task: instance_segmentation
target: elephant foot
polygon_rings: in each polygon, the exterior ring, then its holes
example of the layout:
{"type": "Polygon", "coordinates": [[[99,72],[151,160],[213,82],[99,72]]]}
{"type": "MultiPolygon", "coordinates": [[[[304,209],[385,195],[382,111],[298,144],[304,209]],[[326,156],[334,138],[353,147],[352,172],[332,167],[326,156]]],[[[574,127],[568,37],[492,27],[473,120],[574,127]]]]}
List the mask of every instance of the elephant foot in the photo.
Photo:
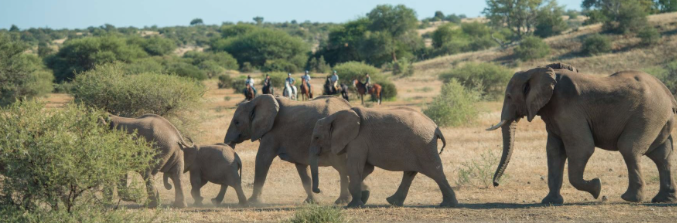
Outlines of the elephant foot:
{"type": "Polygon", "coordinates": [[[596,178],[591,181],[592,185],[592,187],[591,191],[589,191],[594,198],[597,199],[599,196],[601,192],[601,180],[597,178],[596,178]]]}
{"type": "Polygon", "coordinates": [[[353,200],[346,206],[349,208],[363,208],[365,206],[363,202],[359,200],[353,200]]]}
{"type": "Polygon", "coordinates": [[[444,201],[438,206],[443,207],[454,207],[458,206],[458,201],[455,199],[451,199],[451,201],[444,201]]]}
{"type": "Polygon", "coordinates": [[[160,202],[156,199],[150,199],[150,201],[148,201],[147,206],[147,207],[151,208],[155,208],[158,207],[160,202]]]}
{"type": "Polygon", "coordinates": [[[186,202],[184,201],[178,201],[174,202],[172,206],[175,208],[186,208],[187,206],[186,202]]]}
{"type": "Polygon", "coordinates": [[[396,195],[394,195],[387,198],[386,199],[388,203],[394,206],[398,206],[399,207],[403,206],[404,199],[403,199],[396,195]]]}
{"type": "Polygon", "coordinates": [[[317,204],[318,202],[312,197],[307,197],[304,201],[304,203],[309,204],[317,204]]]}
{"type": "Polygon", "coordinates": [[[620,197],[624,200],[630,202],[641,202],[643,199],[641,192],[637,191],[627,191],[620,197]]]}
{"type": "Polygon", "coordinates": [[[203,203],[201,202],[196,202],[198,201],[194,202],[193,206],[196,207],[202,207],[203,205],[203,203]]]}
{"type": "Polygon", "coordinates": [[[363,192],[362,190],[361,201],[365,204],[366,204],[370,196],[370,191],[368,190],[364,190],[363,192]]]}
{"type": "Polygon", "coordinates": [[[222,200],[219,200],[215,198],[212,198],[211,201],[213,205],[217,206],[221,204],[222,202],[222,200]]]}
{"type": "Polygon", "coordinates": [[[542,199],[541,204],[550,205],[559,205],[563,204],[563,200],[564,201],[562,196],[558,194],[559,195],[550,195],[549,193],[549,195],[542,199]]]}
{"type": "Polygon", "coordinates": [[[346,196],[342,196],[338,198],[335,202],[335,204],[346,204],[350,202],[352,198],[351,197],[350,195],[346,196]]]}
{"type": "Polygon", "coordinates": [[[654,203],[675,203],[677,202],[677,198],[674,191],[672,192],[665,192],[661,191],[653,198],[651,202],[654,203]]]}
{"type": "Polygon", "coordinates": [[[253,204],[263,204],[263,199],[262,199],[258,197],[251,197],[248,199],[248,203],[253,204]]]}

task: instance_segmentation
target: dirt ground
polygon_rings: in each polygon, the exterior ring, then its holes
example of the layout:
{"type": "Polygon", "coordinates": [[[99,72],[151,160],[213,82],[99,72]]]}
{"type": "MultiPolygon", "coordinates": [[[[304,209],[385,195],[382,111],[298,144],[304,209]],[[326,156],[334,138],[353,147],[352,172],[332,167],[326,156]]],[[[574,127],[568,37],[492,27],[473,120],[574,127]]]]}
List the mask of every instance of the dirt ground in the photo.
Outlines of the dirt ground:
{"type": "MultiPolygon", "coordinates": [[[[402,173],[386,171],[377,168],[365,181],[371,188],[371,196],[366,208],[341,210],[348,221],[357,222],[485,222],[532,221],[539,222],[562,221],[606,222],[610,221],[631,222],[645,221],[654,222],[674,221],[677,217],[677,204],[660,205],[648,203],[658,191],[658,175],[655,165],[646,157],[642,158],[642,169],[645,182],[645,203],[627,203],[620,198],[628,183],[626,166],[619,153],[598,149],[590,161],[585,175],[585,179],[600,178],[603,186],[600,198],[595,200],[590,194],[575,190],[567,180],[566,170],[562,192],[565,202],[563,206],[544,206],[539,203],[547,193],[547,169],[545,149],[546,135],[544,123],[538,118],[532,122],[520,121],[516,137],[516,150],[506,171],[507,175],[499,187],[486,186],[478,181],[471,183],[460,182],[459,173],[473,164],[489,166],[481,169],[489,172],[481,176],[491,177],[500,158],[502,148],[500,131],[486,132],[485,128],[499,121],[501,104],[497,102],[480,103],[480,119],[466,127],[442,128],[449,145],[441,155],[446,175],[456,194],[460,204],[458,208],[436,208],[441,201],[441,193],[433,180],[419,174],[413,183],[404,207],[391,207],[384,199],[395,192],[401,179],[402,173]]],[[[184,191],[189,207],[182,209],[169,208],[174,198],[174,190],[166,190],[162,187],[161,176],[155,178],[165,210],[160,212],[160,220],[165,219],[192,222],[242,222],[246,221],[277,222],[291,218],[297,209],[303,206],[304,194],[295,166],[276,158],[271,167],[263,191],[265,205],[254,207],[239,207],[233,188],[228,189],[223,205],[216,207],[206,203],[204,207],[193,207],[189,186],[184,191]]],[[[200,126],[206,133],[194,138],[198,144],[210,144],[222,142],[235,107],[244,97],[230,89],[217,89],[214,81],[206,81],[208,90],[204,97],[205,101],[203,109],[207,117],[200,126]]],[[[425,76],[394,80],[399,92],[397,101],[369,106],[380,107],[407,106],[420,109],[440,92],[441,82],[425,76]]],[[[253,188],[254,163],[259,142],[245,142],[237,146],[236,150],[243,162],[243,182],[245,193],[249,196],[253,188]]],[[[320,168],[323,182],[323,191],[318,197],[321,205],[332,205],[339,193],[339,178],[337,172],[331,168],[320,168]]],[[[47,98],[48,106],[55,107],[72,99],[68,95],[56,94],[47,98]]],[[[216,197],[220,186],[209,183],[202,190],[202,195],[206,198],[216,197]]],[[[136,204],[122,202],[132,211],[153,214],[152,210],[141,208],[136,204]]],[[[315,78],[312,84],[316,93],[321,87],[320,78],[315,78]]],[[[187,173],[184,178],[184,184],[190,186],[187,173]]],[[[354,106],[359,106],[359,100],[350,100],[354,106]]]]}

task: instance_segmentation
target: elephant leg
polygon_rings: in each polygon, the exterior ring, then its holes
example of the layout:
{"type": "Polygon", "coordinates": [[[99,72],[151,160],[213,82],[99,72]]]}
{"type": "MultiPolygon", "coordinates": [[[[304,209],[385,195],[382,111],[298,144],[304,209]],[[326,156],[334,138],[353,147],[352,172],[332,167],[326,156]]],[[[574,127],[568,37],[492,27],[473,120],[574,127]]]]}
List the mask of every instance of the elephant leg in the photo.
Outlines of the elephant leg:
{"type": "Polygon", "coordinates": [[[220,205],[222,202],[225,196],[228,186],[229,185],[221,184],[220,186],[220,190],[216,197],[211,199],[212,204],[216,206],[220,205]]]}
{"type": "Polygon", "coordinates": [[[231,186],[235,189],[238,199],[240,205],[247,205],[248,202],[241,185],[241,182],[237,182],[231,186]]]}
{"type": "Polygon", "coordinates": [[[548,182],[549,194],[542,200],[541,204],[563,204],[563,199],[560,192],[562,186],[563,178],[563,174],[565,162],[567,158],[562,141],[556,137],[551,134],[548,135],[546,150],[547,150],[548,174],[548,182]]]}
{"type": "Polygon", "coordinates": [[[643,199],[643,188],[644,182],[642,178],[639,163],[639,156],[631,151],[625,150],[621,150],[621,153],[625,161],[628,171],[628,176],[629,182],[628,187],[625,193],[620,197],[626,201],[635,202],[641,202],[643,199]]]}
{"type": "Polygon", "coordinates": [[[183,187],[182,176],[182,172],[184,168],[183,163],[184,162],[180,162],[176,165],[170,170],[171,172],[170,178],[171,178],[175,188],[175,200],[173,206],[177,208],[182,208],[187,207],[187,205],[185,201],[183,187]]]}
{"type": "Polygon", "coordinates": [[[566,154],[570,163],[568,169],[570,183],[578,190],[589,192],[595,199],[599,196],[601,189],[601,181],[597,178],[592,179],[594,180],[588,181],[584,180],[584,172],[588,161],[594,152],[594,143],[591,136],[577,140],[565,141],[566,154]]]}
{"type": "Polygon", "coordinates": [[[443,171],[441,159],[437,155],[437,162],[430,162],[428,165],[424,166],[423,170],[421,173],[433,179],[438,185],[443,196],[443,200],[440,204],[440,207],[455,207],[459,204],[456,198],[455,193],[449,184],[445,175],[443,171]]]}
{"type": "Polygon", "coordinates": [[[148,207],[154,208],[158,206],[159,206],[160,202],[159,197],[159,193],[155,186],[153,182],[153,176],[154,176],[151,172],[151,170],[146,170],[142,175],[142,177],[146,185],[147,195],[148,193],[148,201],[147,203],[148,207]]]}
{"type": "Polygon", "coordinates": [[[662,202],[668,202],[673,203],[677,201],[675,186],[674,181],[671,176],[673,151],[673,143],[671,135],[667,141],[646,155],[655,163],[658,169],[660,182],[660,188],[659,193],[651,201],[655,203],[662,202]]]}
{"type": "MultiPolygon", "coordinates": [[[[362,200],[362,187],[364,176],[364,172],[367,159],[366,156],[367,156],[366,151],[351,153],[349,148],[347,148],[349,152],[347,165],[349,178],[350,178],[349,188],[352,198],[351,202],[346,206],[351,207],[363,207],[364,203],[362,200]]],[[[359,150],[359,148],[356,149],[359,150]]]]}
{"type": "Polygon", "coordinates": [[[407,196],[410,186],[418,172],[412,171],[404,171],[401,183],[399,186],[397,191],[391,196],[386,199],[389,204],[396,206],[403,206],[403,202],[404,202],[407,196]]]}
{"type": "Polygon", "coordinates": [[[369,164],[366,164],[363,171],[363,176],[362,180],[363,180],[361,185],[362,189],[361,196],[361,201],[365,204],[366,204],[370,196],[370,191],[369,186],[364,183],[364,181],[374,170],[374,166],[369,164]]]}
{"type": "Polygon", "coordinates": [[[262,188],[264,184],[270,167],[275,156],[275,151],[268,147],[260,146],[256,157],[255,164],[255,173],[254,186],[252,194],[248,201],[251,203],[262,203],[261,195],[262,193],[262,188]]]}
{"type": "Polygon", "coordinates": [[[199,174],[195,174],[191,173],[190,175],[191,189],[191,195],[194,200],[194,206],[201,206],[202,204],[203,198],[201,195],[200,189],[208,182],[202,180],[199,174]]]}
{"type": "Polygon", "coordinates": [[[302,183],[303,187],[307,194],[307,199],[303,202],[308,203],[316,203],[316,200],[314,194],[311,190],[311,179],[309,175],[308,174],[308,165],[300,164],[295,164],[298,173],[302,183]]]}
{"type": "Polygon", "coordinates": [[[349,202],[350,202],[351,197],[350,193],[348,189],[349,185],[349,180],[348,176],[347,171],[344,167],[336,167],[335,165],[335,167],[339,173],[340,179],[340,194],[339,198],[335,201],[335,204],[345,204],[349,202]]]}

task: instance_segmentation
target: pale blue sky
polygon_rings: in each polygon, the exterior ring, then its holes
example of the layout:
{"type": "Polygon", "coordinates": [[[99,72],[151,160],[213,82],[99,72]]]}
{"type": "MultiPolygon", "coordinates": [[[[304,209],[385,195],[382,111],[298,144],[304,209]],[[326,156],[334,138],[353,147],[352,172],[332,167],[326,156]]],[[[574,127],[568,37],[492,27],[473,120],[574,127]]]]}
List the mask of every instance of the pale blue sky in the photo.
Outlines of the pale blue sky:
{"type": "MultiPolygon", "coordinates": [[[[251,21],[254,16],[263,16],[265,21],[280,22],[295,20],[302,22],[306,20],[321,22],[334,22],[339,23],[348,21],[364,15],[379,4],[403,4],[416,10],[419,18],[431,17],[435,11],[439,10],[445,13],[465,14],[470,17],[478,17],[485,6],[485,0],[397,0],[393,1],[373,0],[254,0],[245,1],[225,0],[195,0],[189,1],[167,0],[0,0],[0,29],[7,29],[14,23],[21,29],[32,27],[69,28],[85,28],[91,26],[98,26],[108,23],[118,27],[134,26],[139,27],[156,25],[161,26],[188,25],[193,18],[202,18],[206,24],[220,24],[225,21],[235,22],[240,21],[251,21]]],[[[566,5],[568,9],[580,9],[581,0],[558,0],[559,4],[566,5]]]]}

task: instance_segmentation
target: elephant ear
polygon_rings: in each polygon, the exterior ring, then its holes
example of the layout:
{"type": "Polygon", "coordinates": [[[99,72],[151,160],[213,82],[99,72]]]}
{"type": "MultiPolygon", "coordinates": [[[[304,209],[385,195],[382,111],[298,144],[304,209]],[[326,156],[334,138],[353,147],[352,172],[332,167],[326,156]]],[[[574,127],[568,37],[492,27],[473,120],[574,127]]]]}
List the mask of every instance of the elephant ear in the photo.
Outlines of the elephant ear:
{"type": "Polygon", "coordinates": [[[279,105],[273,96],[269,95],[262,95],[253,99],[250,103],[251,108],[250,113],[250,120],[251,142],[259,139],[265,134],[271,130],[274,124],[275,119],[279,110],[279,105]]]}
{"type": "Polygon", "coordinates": [[[352,140],[356,138],[359,132],[360,124],[360,117],[354,111],[350,110],[343,110],[345,111],[340,111],[332,115],[331,125],[330,129],[331,145],[331,151],[335,154],[340,154],[344,153],[346,147],[352,140]]]}
{"type": "Polygon", "coordinates": [[[551,98],[553,94],[554,88],[557,82],[556,77],[555,71],[551,68],[545,68],[545,71],[538,70],[532,73],[530,79],[525,85],[523,90],[526,96],[526,100],[528,113],[528,121],[531,122],[536,115],[538,111],[548,103],[551,98]]]}

